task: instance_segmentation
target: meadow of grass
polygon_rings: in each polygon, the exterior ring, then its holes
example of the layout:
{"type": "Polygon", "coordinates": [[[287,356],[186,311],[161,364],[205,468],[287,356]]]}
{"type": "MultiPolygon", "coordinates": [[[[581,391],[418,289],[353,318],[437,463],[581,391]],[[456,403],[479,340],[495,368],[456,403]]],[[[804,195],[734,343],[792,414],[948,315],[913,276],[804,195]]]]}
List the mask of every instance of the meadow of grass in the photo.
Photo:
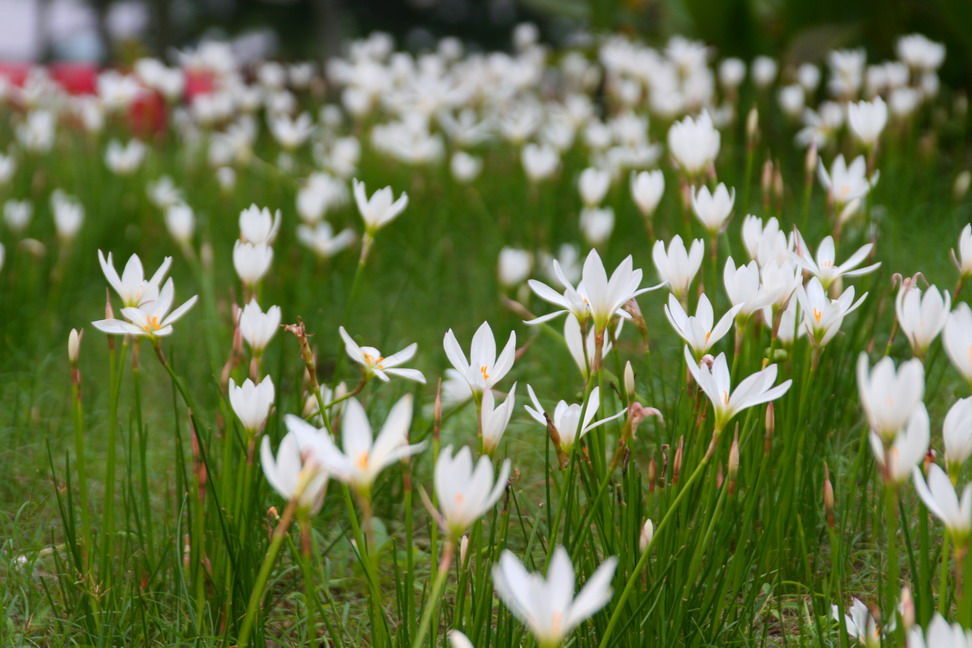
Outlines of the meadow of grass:
{"type": "MultiPolygon", "coordinates": [[[[944,463],[960,494],[971,476],[967,460],[943,443],[943,420],[970,386],[935,330],[928,348],[915,350],[895,317],[900,290],[949,293],[956,339],[971,339],[958,314],[971,291],[949,253],[972,266],[972,249],[961,251],[959,234],[971,219],[967,99],[915,70],[883,85],[827,86],[844,68],[833,58],[806,94],[811,109],[826,99],[846,115],[846,104],[914,86],[920,95],[911,111],[891,115],[875,146],[865,147],[845,121],[815,130],[809,150],[794,138],[815,117],[781,111],[779,91],[796,77],[787,68],[771,83],[719,84],[711,73],[702,103],[687,100],[692,71],[718,67],[679,42],[658,54],[684,104],[661,115],[647,98],[660,87],[618,62],[620,47],[570,53],[546,50],[524,35],[517,52],[478,67],[446,46],[425,57],[388,56],[378,38],[361,44],[324,82],[276,84],[274,68],[244,77],[211,52],[183,63],[213,83],[207,96],[148,102],[168,114],[167,128],[146,128],[108,78],[90,109],[36,78],[6,92],[0,134],[12,166],[0,197],[33,205],[26,227],[5,215],[0,283],[0,641],[10,646],[389,646],[464,645],[457,629],[475,646],[813,645],[971,645],[964,634],[932,634],[936,614],[972,630],[972,561],[964,560],[972,514],[967,504],[945,528],[912,486],[912,465],[944,463]],[[624,327],[588,317],[582,325],[599,333],[582,372],[565,346],[564,317],[529,326],[523,321],[557,310],[529,289],[527,277],[564,289],[550,273],[549,255],[574,245],[577,282],[593,233],[580,225],[579,176],[588,167],[603,169],[611,184],[597,205],[613,210],[612,232],[595,246],[609,275],[629,254],[645,288],[662,282],[651,254],[656,241],[701,239],[702,265],[681,300],[691,315],[704,293],[719,319],[732,305],[724,284],[724,264],[757,262],[761,291],[789,272],[797,279],[775,307],[736,323],[708,353],[689,354],[664,313],[672,285],[637,296],[624,327]],[[354,390],[376,433],[405,394],[415,399],[405,442],[425,448],[382,469],[372,483],[355,482],[304,434],[290,501],[265,478],[264,437],[274,453],[301,416],[352,453],[340,431],[351,406],[314,395],[313,384],[354,390]],[[200,297],[169,335],[107,335],[90,324],[123,307],[99,266],[98,252],[111,253],[118,271],[137,253],[148,277],[170,255],[176,305],[200,297]],[[835,322],[840,332],[822,344],[797,316],[795,341],[772,325],[815,274],[798,268],[828,234],[836,237],[837,263],[872,242],[861,265],[879,268],[826,286],[832,298],[853,287],[860,307],[835,322]],[[500,351],[515,331],[516,361],[495,387],[497,404],[516,386],[513,414],[495,450],[484,452],[481,391],[472,397],[462,378],[450,377],[442,337],[451,329],[465,352],[481,323],[488,322],[500,351]],[[458,473],[439,485],[435,465],[447,447],[467,447],[499,471],[510,460],[510,479],[495,503],[460,529],[435,521],[443,487],[473,492],[458,473]],[[734,385],[773,364],[786,393],[723,420],[692,376],[725,352],[734,385]],[[269,271],[253,285],[242,285],[233,259],[242,214],[251,204],[282,212],[269,271]],[[704,108],[717,115],[718,155],[692,175],[667,137],[673,122],[704,108]],[[887,388],[876,411],[862,409],[857,365],[862,352],[870,368],[886,355],[898,366],[915,357],[925,395],[887,388]],[[881,178],[838,226],[841,201],[819,182],[818,159],[828,171],[837,155],[864,157],[881,178]],[[920,404],[872,445],[878,418],[914,397],[927,408],[931,438],[898,477],[875,461],[876,451],[905,455],[920,404]],[[349,357],[338,327],[387,356],[416,342],[418,351],[406,365],[424,373],[425,384],[394,376],[386,383],[349,357]],[[581,588],[611,556],[617,561],[597,604],[571,624],[556,547],[564,547],[581,588]],[[351,192],[352,177],[409,199],[395,220],[369,234],[351,192]],[[281,327],[261,354],[240,340],[238,312],[251,298],[282,311],[281,327]],[[230,387],[248,378],[272,380],[275,394],[263,422],[248,430],[230,401],[230,387]],[[732,216],[709,233],[691,206],[692,186],[735,188],[732,216]],[[358,241],[332,255],[317,255],[298,240],[298,224],[325,219],[336,232],[351,227],[358,241]],[[554,406],[559,400],[597,408],[596,419],[626,413],[568,444],[576,429],[555,429],[554,406]],[[322,171],[347,192],[314,218],[298,214],[298,194],[322,171]],[[632,199],[629,172],[659,168],[666,188],[648,219],[632,199]],[[745,215],[778,219],[783,242],[756,234],[780,261],[748,251],[742,232],[745,215]],[[148,188],[167,175],[192,213],[187,231],[148,188]],[[128,172],[104,160],[110,140],[145,142],[146,156],[128,172]],[[528,179],[523,150],[537,141],[558,159],[550,177],[528,179]],[[483,141],[469,141],[438,114],[464,109],[486,123],[483,141]],[[83,223],[75,233],[55,224],[56,189],[83,205],[83,223]],[[314,127],[294,146],[266,125],[304,111],[314,127]],[[551,589],[509,576],[506,549],[531,572],[557,573],[551,589]],[[23,134],[40,111],[56,117],[49,148],[23,134]],[[452,154],[464,149],[483,165],[474,178],[461,178],[452,154]],[[300,498],[324,469],[330,474],[321,503],[300,498]],[[553,421],[545,427],[530,417],[528,384],[553,421]],[[499,255],[505,247],[529,252],[528,270],[499,255]],[[208,96],[232,96],[225,114],[201,105],[208,96]],[[102,129],[85,128],[85,110],[105,111],[102,129]],[[70,330],[83,330],[76,362],[67,355],[70,330]],[[246,107],[241,88],[259,89],[260,106],[246,107]],[[563,108],[583,96],[591,112],[563,108]],[[361,156],[340,150],[354,139],[361,156]],[[601,125],[610,143],[595,146],[601,125]]],[[[972,439],[972,406],[965,409],[954,438],[972,439]]],[[[584,271],[584,296],[596,301],[596,282],[584,271]]],[[[147,93],[152,73],[129,79],[147,93]]]]}

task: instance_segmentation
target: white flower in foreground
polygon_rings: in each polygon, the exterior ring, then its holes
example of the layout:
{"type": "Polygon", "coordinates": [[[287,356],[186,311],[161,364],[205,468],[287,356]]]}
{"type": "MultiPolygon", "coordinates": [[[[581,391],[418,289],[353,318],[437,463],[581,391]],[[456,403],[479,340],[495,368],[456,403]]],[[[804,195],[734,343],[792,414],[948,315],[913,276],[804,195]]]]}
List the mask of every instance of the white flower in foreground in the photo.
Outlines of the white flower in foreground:
{"type": "Polygon", "coordinates": [[[272,454],[269,437],[264,436],[261,447],[261,463],[268,482],[282,497],[289,501],[296,499],[299,508],[310,513],[316,513],[322,505],[328,476],[319,464],[312,458],[304,455],[296,434],[291,432],[284,436],[281,442],[275,459],[272,454]]]}
{"type": "Polygon", "coordinates": [[[965,278],[972,276],[972,224],[966,224],[960,233],[958,249],[958,254],[952,249],[952,258],[961,276],[965,278]]]}
{"type": "Polygon", "coordinates": [[[690,175],[696,175],[703,172],[715,159],[718,154],[720,146],[720,132],[714,128],[711,118],[707,112],[703,112],[698,118],[687,117],[674,123],[669,129],[667,136],[669,150],[679,167],[686,173],[690,175]]]}
{"type": "Polygon", "coordinates": [[[297,237],[299,242],[312,251],[320,258],[327,259],[350,246],[356,241],[356,234],[352,229],[346,228],[339,233],[335,235],[333,229],[329,223],[323,220],[312,226],[303,224],[297,226],[297,237]]]}
{"type": "Polygon", "coordinates": [[[902,286],[895,301],[896,314],[901,329],[917,353],[923,354],[945,326],[949,316],[951,307],[951,295],[946,291],[940,292],[936,287],[930,286],[923,293],[917,286],[907,287],[902,286]]]}
{"type": "Polygon", "coordinates": [[[877,463],[886,482],[894,484],[904,483],[912,474],[912,470],[924,459],[928,449],[930,440],[930,425],[927,412],[923,404],[919,404],[914,410],[903,430],[895,436],[892,443],[872,431],[868,437],[877,463]]]}
{"type": "Polygon", "coordinates": [[[908,648],[972,648],[972,631],[965,630],[959,623],[949,624],[937,611],[926,631],[918,627],[912,628],[908,636],[907,643],[908,648]]]}
{"type": "Polygon", "coordinates": [[[239,326],[241,335],[255,353],[261,352],[269,343],[279,328],[281,317],[281,310],[279,306],[272,306],[264,313],[254,298],[244,306],[240,315],[239,326]]]}
{"type": "Polygon", "coordinates": [[[448,637],[451,648],[474,648],[467,636],[460,631],[453,629],[448,631],[448,637]]]}
{"type": "Polygon", "coordinates": [[[565,549],[559,545],[555,550],[545,578],[539,574],[528,573],[523,565],[509,550],[505,550],[492,571],[494,588],[498,596],[510,610],[530,631],[536,638],[539,646],[546,648],[559,646],[574,628],[608,604],[612,594],[611,583],[617,563],[617,558],[611,557],[604,561],[591,576],[581,591],[574,597],[575,575],[571,560],[565,549]]]}
{"type": "Polygon", "coordinates": [[[334,477],[365,493],[369,491],[377,476],[384,468],[425,448],[425,443],[408,445],[408,432],[412,418],[412,395],[405,395],[392,407],[377,438],[373,438],[371,426],[364,409],[358,400],[353,398],[347,400],[342,425],[342,449],[338,449],[327,431],[317,429],[299,417],[288,415],[285,419],[288,430],[297,435],[302,449],[306,450],[334,477]]]}
{"type": "Polygon", "coordinates": [[[121,312],[128,321],[113,319],[99,320],[91,323],[98,329],[109,334],[144,336],[154,338],[170,335],[173,331],[172,324],[185,315],[195,303],[198,296],[194,296],[170,313],[174,297],[173,281],[170,277],[160,291],[151,283],[139,306],[124,307],[121,312]]]}
{"type": "Polygon", "coordinates": [[[583,204],[588,207],[596,207],[603,201],[610,187],[611,177],[609,170],[590,167],[583,170],[580,175],[578,181],[578,188],[583,204]]]}
{"type": "Polygon", "coordinates": [[[972,454],[972,396],[959,400],[952,406],[946,416],[943,427],[943,431],[946,466],[950,474],[958,474],[963,464],[972,454]]]}
{"type": "Polygon", "coordinates": [[[387,357],[382,356],[379,350],[370,346],[360,346],[352,339],[343,326],[340,326],[339,332],[345,344],[346,351],[351,359],[364,367],[366,375],[376,377],[385,382],[389,382],[389,376],[397,376],[424,384],[426,381],[424,375],[417,370],[397,366],[413,359],[417,349],[417,343],[412,343],[400,351],[387,357]]]}
{"type": "Polygon", "coordinates": [[[848,106],[848,122],[853,133],[856,137],[865,147],[870,148],[874,146],[886,125],[888,117],[888,109],[882,98],[878,96],[872,101],[851,102],[848,106]]]}
{"type": "Polygon", "coordinates": [[[500,251],[497,263],[497,272],[500,285],[506,288],[513,288],[518,286],[528,279],[532,267],[533,257],[529,251],[510,247],[503,247],[500,251]]]}
{"type": "Polygon", "coordinates": [[[234,245],[233,256],[234,267],[240,279],[245,286],[252,287],[262,279],[269,269],[273,256],[273,249],[265,243],[255,244],[247,243],[237,240],[234,245]]]}
{"type": "Polygon", "coordinates": [[[714,313],[709,299],[702,293],[698,302],[695,315],[689,316],[674,295],[670,295],[668,303],[665,307],[665,314],[675,331],[691,348],[696,357],[700,358],[704,354],[727,333],[731,326],[737,313],[741,310],[742,304],[734,306],[727,311],[718,322],[714,324],[714,313]]]}
{"type": "Polygon", "coordinates": [[[685,358],[689,369],[696,382],[711,401],[715,414],[715,430],[720,433],[732,418],[741,411],[779,398],[787,392],[793,382],[789,379],[774,387],[777,375],[777,366],[773,364],[746,378],[733,390],[728,366],[724,352],[720,353],[713,361],[697,364],[688,347],[685,347],[685,358]]]}
{"type": "Polygon", "coordinates": [[[647,218],[654,213],[663,195],[665,186],[664,175],[660,170],[636,172],[632,170],[630,181],[630,189],[632,197],[642,215],[647,218]]]}
{"type": "Polygon", "coordinates": [[[732,211],[735,197],[735,189],[728,190],[724,184],[720,183],[712,193],[707,187],[703,186],[692,192],[691,200],[693,211],[697,218],[710,233],[715,235],[723,228],[732,211]]]}
{"type": "Polygon", "coordinates": [[[408,206],[408,195],[404,192],[395,200],[391,187],[387,186],[378,190],[368,199],[364,182],[353,179],[353,193],[358,210],[364,222],[366,234],[374,235],[380,229],[397,217],[408,206]]]}
{"type": "Polygon", "coordinates": [[[887,441],[893,440],[898,433],[905,425],[912,414],[921,404],[924,393],[924,368],[919,360],[913,359],[905,362],[896,370],[893,360],[889,357],[884,357],[870,371],[867,354],[862,352],[859,358],[857,368],[857,379],[861,403],[868,418],[871,430],[887,441]]]}
{"type": "Polygon", "coordinates": [[[279,230],[281,219],[281,213],[279,209],[272,213],[269,208],[265,207],[261,209],[252,203],[251,206],[241,212],[239,219],[239,225],[241,234],[240,238],[244,242],[256,245],[262,243],[273,244],[279,230]]]}
{"type": "Polygon", "coordinates": [[[670,242],[666,251],[664,242],[656,241],[653,247],[652,254],[655,267],[661,280],[680,301],[687,293],[692,281],[700,269],[703,258],[703,242],[700,238],[692,241],[691,247],[687,252],[681,236],[676,235],[670,242]]]}
{"type": "Polygon", "coordinates": [[[443,344],[447,357],[454,368],[461,374],[475,394],[481,394],[499,382],[511,369],[515,358],[516,348],[516,335],[512,331],[505,347],[497,358],[495,338],[488,322],[484,322],[477,330],[473,337],[468,361],[451,328],[444,336],[443,344]]]}
{"type": "MultiPolygon", "coordinates": [[[[581,404],[567,404],[564,400],[559,401],[555,408],[551,419],[560,436],[561,446],[564,451],[569,453],[575,443],[590,431],[623,415],[627,411],[623,409],[614,415],[597,421],[593,421],[600,404],[599,387],[594,387],[589,395],[586,407],[581,404]]],[[[537,422],[546,427],[547,423],[544,414],[544,410],[531,386],[527,384],[527,389],[533,406],[525,405],[525,410],[537,422]]]]}
{"type": "Polygon", "coordinates": [[[229,383],[229,400],[234,412],[250,435],[258,433],[262,428],[269,414],[275,399],[275,389],[270,376],[266,376],[259,384],[255,384],[248,378],[238,387],[231,377],[229,383]]]}
{"type": "Polygon", "coordinates": [[[491,455],[495,451],[505,432],[511,418],[515,404],[515,395],[517,383],[514,383],[504,402],[499,405],[495,405],[495,397],[491,389],[483,392],[480,417],[484,453],[491,455]]]}
{"type": "Polygon", "coordinates": [[[634,269],[631,255],[625,257],[608,279],[605,268],[597,251],[592,249],[585,260],[582,273],[581,286],[578,290],[587,303],[595,328],[599,332],[603,332],[615,315],[628,318],[628,314],[621,310],[625,303],[641,294],[659,288],[661,284],[646,288],[639,288],[643,272],[639,269],[634,269]]]}
{"type": "Polygon", "coordinates": [[[137,307],[141,305],[153,289],[157,291],[158,287],[168,270],[172,262],[172,257],[167,257],[149,280],[145,280],[143,267],[140,258],[135,254],[131,255],[120,277],[114,267],[111,252],[106,259],[100,249],[98,255],[100,265],[109,284],[115,291],[121,299],[124,307],[137,307]]]}
{"type": "Polygon", "coordinates": [[[804,326],[810,336],[817,345],[822,347],[828,343],[838,332],[845,316],[858,308],[867,296],[867,292],[854,302],[855,290],[852,285],[836,299],[830,299],[819,280],[813,276],[806,286],[800,286],[797,290],[797,298],[801,307],[804,326]]]}
{"type": "Polygon", "coordinates": [[[731,304],[739,307],[737,318],[745,318],[768,305],[773,301],[773,295],[768,293],[763,289],[760,277],[760,270],[758,264],[754,261],[736,268],[734,260],[729,257],[724,268],[724,285],[731,304]]]}
{"type": "Polygon", "coordinates": [[[590,314],[586,296],[581,294],[582,283],[578,283],[576,288],[566,276],[560,263],[557,259],[552,259],[552,266],[553,274],[565,289],[562,295],[547,285],[537,280],[529,280],[528,285],[535,294],[542,299],[562,309],[524,322],[529,325],[539,324],[548,321],[566,313],[570,313],[580,322],[586,321],[590,314]]]}
{"type": "Polygon", "coordinates": [[[972,529],[972,483],[966,485],[960,498],[945,471],[936,464],[930,464],[927,483],[919,466],[913,468],[913,478],[916,490],[928,509],[943,523],[958,545],[963,545],[972,529]]]}
{"type": "Polygon", "coordinates": [[[848,167],[842,155],[838,155],[834,161],[829,172],[824,166],[822,159],[818,164],[818,173],[821,183],[839,211],[843,207],[854,201],[863,199],[871,188],[876,185],[879,173],[868,179],[866,175],[866,163],[863,156],[857,156],[848,167]]]}
{"type": "Polygon", "coordinates": [[[880,262],[861,268],[857,268],[868,255],[873,247],[872,243],[865,244],[841,264],[836,264],[836,253],[834,239],[828,235],[821,241],[815,258],[811,256],[809,248],[801,235],[796,233],[796,251],[792,253],[795,261],[805,270],[819,279],[824,288],[828,290],[835,280],[841,277],[853,277],[865,275],[874,271],[880,266],[880,262]]]}
{"type": "Polygon", "coordinates": [[[444,530],[455,542],[478,519],[491,509],[502,494],[506,487],[510,471],[510,459],[505,459],[495,480],[491,458],[482,455],[474,467],[471,453],[468,447],[463,447],[453,456],[452,446],[448,446],[440,454],[436,462],[434,480],[444,530]]]}
{"type": "MultiPolygon", "coordinates": [[[[877,623],[866,605],[857,598],[853,598],[850,610],[844,617],[847,634],[868,648],[877,648],[881,642],[877,623]]],[[[832,605],[832,616],[835,621],[840,621],[840,612],[837,606],[832,605]]]]}
{"type": "Polygon", "coordinates": [[[963,302],[950,314],[944,328],[943,341],[947,354],[953,365],[966,380],[972,383],[972,310],[969,305],[963,302]]]}

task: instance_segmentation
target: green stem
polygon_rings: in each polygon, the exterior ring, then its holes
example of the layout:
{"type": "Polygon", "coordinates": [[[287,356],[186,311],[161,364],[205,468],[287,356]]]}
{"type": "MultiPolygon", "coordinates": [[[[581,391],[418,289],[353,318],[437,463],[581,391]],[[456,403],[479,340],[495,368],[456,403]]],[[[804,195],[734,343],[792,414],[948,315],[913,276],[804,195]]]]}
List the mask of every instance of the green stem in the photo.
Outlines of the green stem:
{"type": "Polygon", "coordinates": [[[444,588],[455,547],[455,542],[450,538],[446,543],[430,597],[425,606],[416,639],[411,645],[415,648],[421,648],[428,632],[444,588]]]}
{"type": "Polygon", "coordinates": [[[265,586],[293,517],[297,499],[295,498],[289,502],[280,524],[274,531],[272,541],[265,556],[249,599],[247,609],[241,629],[237,644],[241,648],[246,648],[255,618],[262,599],[265,586]]]}

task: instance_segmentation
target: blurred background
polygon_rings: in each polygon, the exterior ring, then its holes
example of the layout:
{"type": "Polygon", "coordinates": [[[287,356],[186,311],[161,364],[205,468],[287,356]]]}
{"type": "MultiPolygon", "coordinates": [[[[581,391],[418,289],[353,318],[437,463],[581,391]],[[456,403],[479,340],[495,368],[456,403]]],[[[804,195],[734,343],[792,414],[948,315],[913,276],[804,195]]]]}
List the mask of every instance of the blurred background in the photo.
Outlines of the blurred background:
{"type": "Polygon", "coordinates": [[[0,64],[61,61],[107,63],[124,63],[148,54],[167,57],[172,50],[210,39],[231,40],[241,58],[325,59],[341,51],[343,41],[377,30],[389,32],[407,49],[426,50],[441,36],[453,35],[483,49],[506,48],[512,27],[521,21],[535,22],[548,42],[582,44],[593,34],[604,30],[628,32],[659,43],[674,33],[699,38],[715,47],[719,56],[753,57],[758,54],[781,54],[787,62],[818,61],[834,47],[865,45],[874,59],[891,57],[896,36],[917,31],[947,45],[948,54],[942,76],[947,85],[972,88],[972,0],[0,0],[0,64]]]}

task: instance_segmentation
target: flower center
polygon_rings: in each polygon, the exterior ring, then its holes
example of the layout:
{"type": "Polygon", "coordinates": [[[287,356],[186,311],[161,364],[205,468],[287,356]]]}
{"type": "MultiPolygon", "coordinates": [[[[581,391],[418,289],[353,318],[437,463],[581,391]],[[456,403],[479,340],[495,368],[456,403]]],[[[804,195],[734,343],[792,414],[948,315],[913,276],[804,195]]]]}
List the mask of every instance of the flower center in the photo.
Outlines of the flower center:
{"type": "Polygon", "coordinates": [[[146,323],[143,328],[147,331],[151,332],[159,330],[161,328],[158,316],[150,315],[146,317],[146,323]]]}
{"type": "Polygon", "coordinates": [[[722,393],[723,401],[724,405],[728,406],[729,404],[730,397],[729,396],[729,392],[727,391],[723,391],[722,393]]]}
{"type": "Polygon", "coordinates": [[[384,369],[383,364],[384,357],[380,356],[376,359],[373,355],[363,351],[363,356],[366,364],[375,367],[379,369],[384,369]]]}
{"type": "Polygon", "coordinates": [[[488,367],[484,365],[480,367],[480,371],[482,375],[484,380],[488,380],[489,378],[488,367]]]}
{"type": "Polygon", "coordinates": [[[705,343],[708,344],[710,337],[712,333],[713,332],[709,331],[705,333],[704,340],[705,343]]]}
{"type": "Polygon", "coordinates": [[[819,324],[821,320],[822,315],[821,311],[813,307],[812,312],[813,316],[816,322],[819,324]]]}
{"type": "Polygon", "coordinates": [[[369,455],[368,451],[364,451],[358,454],[355,464],[359,470],[364,470],[368,467],[369,455]]]}

